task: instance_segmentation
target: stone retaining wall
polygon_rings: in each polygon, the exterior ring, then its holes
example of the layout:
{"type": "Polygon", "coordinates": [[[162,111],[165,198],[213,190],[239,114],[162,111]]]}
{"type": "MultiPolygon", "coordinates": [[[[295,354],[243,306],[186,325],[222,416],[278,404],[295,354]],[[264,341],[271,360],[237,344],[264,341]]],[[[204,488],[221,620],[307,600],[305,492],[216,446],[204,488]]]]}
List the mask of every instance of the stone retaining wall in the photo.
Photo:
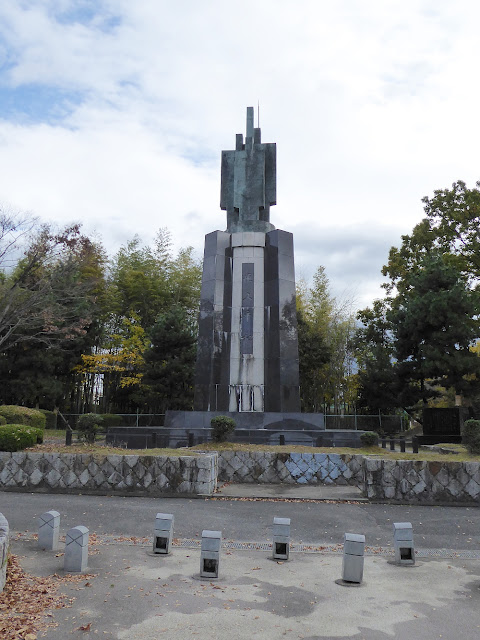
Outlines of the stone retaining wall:
{"type": "Polygon", "coordinates": [[[19,452],[12,453],[0,452],[0,489],[39,491],[98,493],[115,492],[126,494],[151,495],[151,496],[212,494],[216,488],[217,466],[217,453],[209,453],[192,456],[165,456],[109,455],[19,452]]]}
{"type": "Polygon", "coordinates": [[[2,592],[6,581],[6,574],[7,564],[9,545],[9,527],[8,522],[4,516],[0,512],[0,593],[2,592]]]}
{"type": "Polygon", "coordinates": [[[379,500],[393,500],[409,503],[473,503],[480,504],[480,462],[459,462],[388,460],[365,458],[365,493],[368,498],[379,500]]]}
{"type": "Polygon", "coordinates": [[[216,487],[217,479],[222,482],[250,483],[350,485],[360,487],[368,498],[381,501],[393,500],[405,503],[431,503],[480,504],[480,462],[447,462],[392,460],[344,454],[253,452],[245,451],[224,451],[219,454],[209,452],[195,456],[170,456],[107,455],[21,452],[13,453],[0,452],[0,489],[52,492],[113,493],[156,496],[175,495],[212,495],[216,487]]]}
{"type": "Polygon", "coordinates": [[[363,487],[364,478],[363,465],[363,456],[357,455],[310,453],[283,453],[244,451],[221,451],[218,457],[218,480],[222,482],[247,483],[269,483],[349,485],[363,487]]]}

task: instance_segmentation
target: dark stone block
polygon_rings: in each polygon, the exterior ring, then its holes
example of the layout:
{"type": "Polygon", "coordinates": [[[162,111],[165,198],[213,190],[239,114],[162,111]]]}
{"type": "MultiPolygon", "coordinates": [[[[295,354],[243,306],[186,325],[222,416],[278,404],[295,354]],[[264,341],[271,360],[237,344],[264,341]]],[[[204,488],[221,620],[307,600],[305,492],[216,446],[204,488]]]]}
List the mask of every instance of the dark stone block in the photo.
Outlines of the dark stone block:
{"type": "Polygon", "coordinates": [[[216,303],[215,298],[216,284],[215,280],[209,280],[202,282],[201,291],[201,302],[208,302],[212,304],[216,303]]]}
{"type": "Polygon", "coordinates": [[[198,330],[198,334],[201,339],[203,337],[212,339],[213,332],[214,328],[214,319],[212,314],[210,313],[201,312],[199,316],[198,330]]]}
{"type": "Polygon", "coordinates": [[[265,283],[273,282],[277,281],[279,276],[278,259],[278,251],[275,249],[269,249],[265,251],[264,262],[264,279],[265,283]]]}
{"type": "Polygon", "coordinates": [[[293,386],[298,387],[299,383],[299,367],[298,360],[293,360],[284,358],[280,358],[280,381],[282,385],[293,386]]]}
{"type": "Polygon", "coordinates": [[[285,280],[291,282],[295,285],[295,275],[294,262],[293,255],[288,255],[280,253],[278,255],[278,276],[279,280],[285,280]]]}
{"type": "Polygon", "coordinates": [[[280,330],[279,335],[279,356],[288,360],[297,360],[297,368],[298,366],[298,341],[296,338],[296,332],[280,330]],[[291,337],[293,332],[295,337],[291,337]]]}
{"type": "MultiPolygon", "coordinates": [[[[235,432],[245,430],[265,429],[271,431],[280,429],[294,431],[304,430],[323,431],[325,427],[323,414],[305,414],[298,412],[287,413],[277,412],[248,412],[240,413],[219,410],[221,411],[195,411],[191,412],[177,411],[167,411],[165,418],[165,428],[171,428],[176,427],[184,429],[193,429],[210,428],[211,419],[217,415],[225,415],[234,419],[236,424],[235,432]]],[[[363,432],[344,432],[350,436],[363,432]]]]}
{"type": "Polygon", "coordinates": [[[279,229],[277,229],[267,233],[267,239],[266,237],[267,247],[277,248],[279,254],[294,255],[293,244],[293,234],[279,229]]]}
{"type": "Polygon", "coordinates": [[[295,286],[294,282],[289,281],[280,279],[278,281],[278,300],[281,310],[281,317],[285,316],[284,315],[284,307],[287,306],[293,309],[295,308],[295,286]]]}
{"type": "Polygon", "coordinates": [[[283,383],[280,387],[280,407],[283,412],[296,412],[300,404],[300,400],[299,387],[288,385],[283,385],[283,383]]]}
{"type": "Polygon", "coordinates": [[[205,238],[205,243],[204,256],[209,256],[218,254],[225,255],[226,250],[230,248],[231,237],[230,233],[217,230],[206,235],[205,238]]]}
{"type": "Polygon", "coordinates": [[[276,280],[273,280],[264,282],[264,302],[265,306],[277,306],[278,308],[279,302],[278,285],[276,280]]]}
{"type": "Polygon", "coordinates": [[[275,331],[269,330],[265,332],[265,358],[269,359],[278,358],[280,357],[280,335],[278,330],[275,331]]]}
{"type": "Polygon", "coordinates": [[[204,256],[203,267],[202,283],[210,280],[214,280],[218,279],[218,276],[216,266],[217,260],[217,256],[212,255],[210,256],[204,256]]]}
{"type": "Polygon", "coordinates": [[[444,434],[460,436],[464,420],[468,418],[468,409],[460,407],[455,407],[451,408],[428,408],[423,410],[423,436],[436,436],[444,434]]]}

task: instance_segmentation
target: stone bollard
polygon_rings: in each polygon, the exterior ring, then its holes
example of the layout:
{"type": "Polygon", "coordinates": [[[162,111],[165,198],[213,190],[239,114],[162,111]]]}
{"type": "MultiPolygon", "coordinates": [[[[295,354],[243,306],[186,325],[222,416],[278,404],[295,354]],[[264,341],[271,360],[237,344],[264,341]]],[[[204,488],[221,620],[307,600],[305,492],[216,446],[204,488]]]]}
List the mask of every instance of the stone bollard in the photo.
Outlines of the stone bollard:
{"type": "Polygon", "coordinates": [[[344,549],[342,569],[342,578],[344,582],[357,583],[361,583],[363,578],[364,558],[365,540],[365,536],[360,534],[344,533],[344,549]]]}
{"type": "Polygon", "coordinates": [[[7,562],[8,558],[10,537],[9,524],[6,518],[0,512],[0,595],[2,592],[6,583],[7,567],[7,562]]]}
{"type": "Polygon", "coordinates": [[[415,565],[415,555],[413,539],[413,528],[411,523],[407,522],[401,523],[393,523],[395,557],[395,563],[401,565],[415,565]]]}
{"type": "Polygon", "coordinates": [[[64,563],[64,570],[68,572],[82,572],[87,569],[88,559],[88,550],[89,530],[83,526],[76,526],[67,532],[66,537],[64,563]]]}
{"type": "Polygon", "coordinates": [[[386,437],[384,436],[382,436],[381,441],[381,445],[383,449],[386,449],[386,443],[387,445],[386,437]]]}
{"type": "Polygon", "coordinates": [[[290,536],[290,518],[279,518],[275,517],[273,524],[273,559],[285,560],[289,560],[290,536]]]}
{"type": "Polygon", "coordinates": [[[405,453],[406,449],[406,445],[405,436],[400,436],[400,451],[404,453],[405,453]]]}
{"type": "Polygon", "coordinates": [[[162,554],[169,554],[173,536],[174,520],[173,514],[157,513],[156,516],[154,528],[153,549],[153,553],[162,554]]]}
{"type": "Polygon", "coordinates": [[[392,435],[390,438],[390,449],[391,451],[395,451],[395,441],[392,435]]]}
{"type": "Polygon", "coordinates": [[[222,531],[217,531],[203,530],[202,533],[201,552],[200,573],[200,578],[218,578],[219,574],[219,566],[222,538],[222,531]]]}
{"type": "Polygon", "coordinates": [[[60,515],[58,511],[51,510],[41,515],[40,518],[38,533],[38,548],[45,550],[56,550],[58,546],[60,523],[60,515]]]}

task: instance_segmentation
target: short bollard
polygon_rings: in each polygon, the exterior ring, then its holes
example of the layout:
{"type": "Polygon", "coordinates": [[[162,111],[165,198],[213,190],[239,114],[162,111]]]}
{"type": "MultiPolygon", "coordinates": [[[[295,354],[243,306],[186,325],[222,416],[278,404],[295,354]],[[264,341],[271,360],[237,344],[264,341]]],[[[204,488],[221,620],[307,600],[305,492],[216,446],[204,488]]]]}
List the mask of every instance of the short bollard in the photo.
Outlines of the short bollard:
{"type": "Polygon", "coordinates": [[[419,452],[419,441],[417,436],[412,436],[412,452],[418,454],[419,452]]]}
{"type": "Polygon", "coordinates": [[[406,445],[405,436],[400,436],[400,451],[404,453],[405,453],[406,449],[406,445]]]}
{"type": "Polygon", "coordinates": [[[58,547],[60,520],[60,516],[59,512],[52,510],[41,515],[40,518],[38,533],[38,548],[45,550],[56,550],[58,547]]]}
{"type": "Polygon", "coordinates": [[[222,539],[222,535],[221,531],[202,530],[200,572],[200,578],[218,578],[219,574],[219,565],[222,539]]]}
{"type": "Polygon", "coordinates": [[[173,536],[174,520],[173,514],[157,513],[156,516],[154,528],[153,549],[153,553],[162,554],[169,554],[173,536]]]}
{"type": "Polygon", "coordinates": [[[282,446],[286,445],[285,444],[285,436],[284,434],[280,434],[279,437],[279,444],[282,446]]]}
{"type": "Polygon", "coordinates": [[[342,578],[344,582],[361,584],[363,577],[365,540],[365,536],[360,534],[344,533],[344,548],[342,570],[342,578]]]}
{"type": "Polygon", "coordinates": [[[273,559],[282,560],[289,560],[290,540],[290,518],[280,518],[274,517],[273,528],[273,559]]]}
{"type": "Polygon", "coordinates": [[[395,441],[393,437],[390,437],[390,449],[391,451],[395,451],[395,441]]]}
{"type": "Polygon", "coordinates": [[[89,530],[83,526],[78,526],[69,530],[66,535],[64,565],[64,570],[68,572],[82,572],[87,569],[88,561],[88,550],[89,530]]]}
{"type": "Polygon", "coordinates": [[[407,522],[401,523],[393,523],[394,544],[395,554],[395,563],[401,565],[415,565],[415,555],[413,537],[413,528],[411,523],[407,522]]]}
{"type": "Polygon", "coordinates": [[[381,441],[381,445],[383,449],[386,449],[386,443],[387,445],[386,437],[382,436],[381,441]]]}

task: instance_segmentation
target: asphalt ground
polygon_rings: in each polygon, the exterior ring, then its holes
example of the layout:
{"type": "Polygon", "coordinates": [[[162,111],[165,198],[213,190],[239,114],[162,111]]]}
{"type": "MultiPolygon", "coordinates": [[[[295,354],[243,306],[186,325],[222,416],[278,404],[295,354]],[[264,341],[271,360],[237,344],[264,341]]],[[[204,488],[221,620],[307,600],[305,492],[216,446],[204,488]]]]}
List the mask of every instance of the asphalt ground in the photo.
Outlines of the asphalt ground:
{"type": "Polygon", "coordinates": [[[298,638],[305,640],[333,639],[400,640],[443,638],[472,640],[480,638],[480,510],[475,507],[434,507],[325,501],[254,499],[164,499],[1,492],[0,510],[8,519],[12,532],[12,551],[21,557],[22,566],[33,575],[63,574],[62,548],[57,552],[39,551],[32,536],[37,531],[38,515],[53,508],[61,513],[61,534],[74,525],[84,524],[96,538],[85,582],[62,583],[61,588],[73,601],[71,607],[52,611],[55,624],[44,635],[47,640],[101,638],[109,640],[203,639],[298,638]],[[343,532],[365,533],[368,549],[362,586],[349,588],[336,584],[341,572],[343,532]],[[219,581],[198,581],[200,554],[197,544],[203,528],[222,530],[226,545],[222,552],[219,581]],[[391,565],[392,522],[412,521],[418,560],[413,568],[391,565]],[[153,525],[157,511],[175,514],[175,545],[170,556],[153,555],[150,548],[153,525]],[[271,541],[273,516],[290,517],[293,548],[289,562],[272,562],[267,542],[271,541]]]}
{"type": "Polygon", "coordinates": [[[417,546],[435,549],[480,549],[480,508],[474,507],[410,506],[389,504],[298,500],[256,500],[251,496],[234,500],[222,499],[150,498],[31,493],[0,492],[0,511],[7,519],[12,530],[36,532],[38,527],[38,515],[53,509],[61,513],[61,529],[65,532],[73,526],[84,525],[94,533],[143,537],[152,535],[156,512],[173,513],[175,518],[175,537],[188,539],[200,537],[203,529],[222,530],[224,539],[242,541],[264,541],[271,538],[274,517],[289,517],[291,521],[291,537],[294,542],[340,544],[346,531],[365,534],[368,545],[387,546],[392,544],[392,522],[412,521],[417,546]]]}

